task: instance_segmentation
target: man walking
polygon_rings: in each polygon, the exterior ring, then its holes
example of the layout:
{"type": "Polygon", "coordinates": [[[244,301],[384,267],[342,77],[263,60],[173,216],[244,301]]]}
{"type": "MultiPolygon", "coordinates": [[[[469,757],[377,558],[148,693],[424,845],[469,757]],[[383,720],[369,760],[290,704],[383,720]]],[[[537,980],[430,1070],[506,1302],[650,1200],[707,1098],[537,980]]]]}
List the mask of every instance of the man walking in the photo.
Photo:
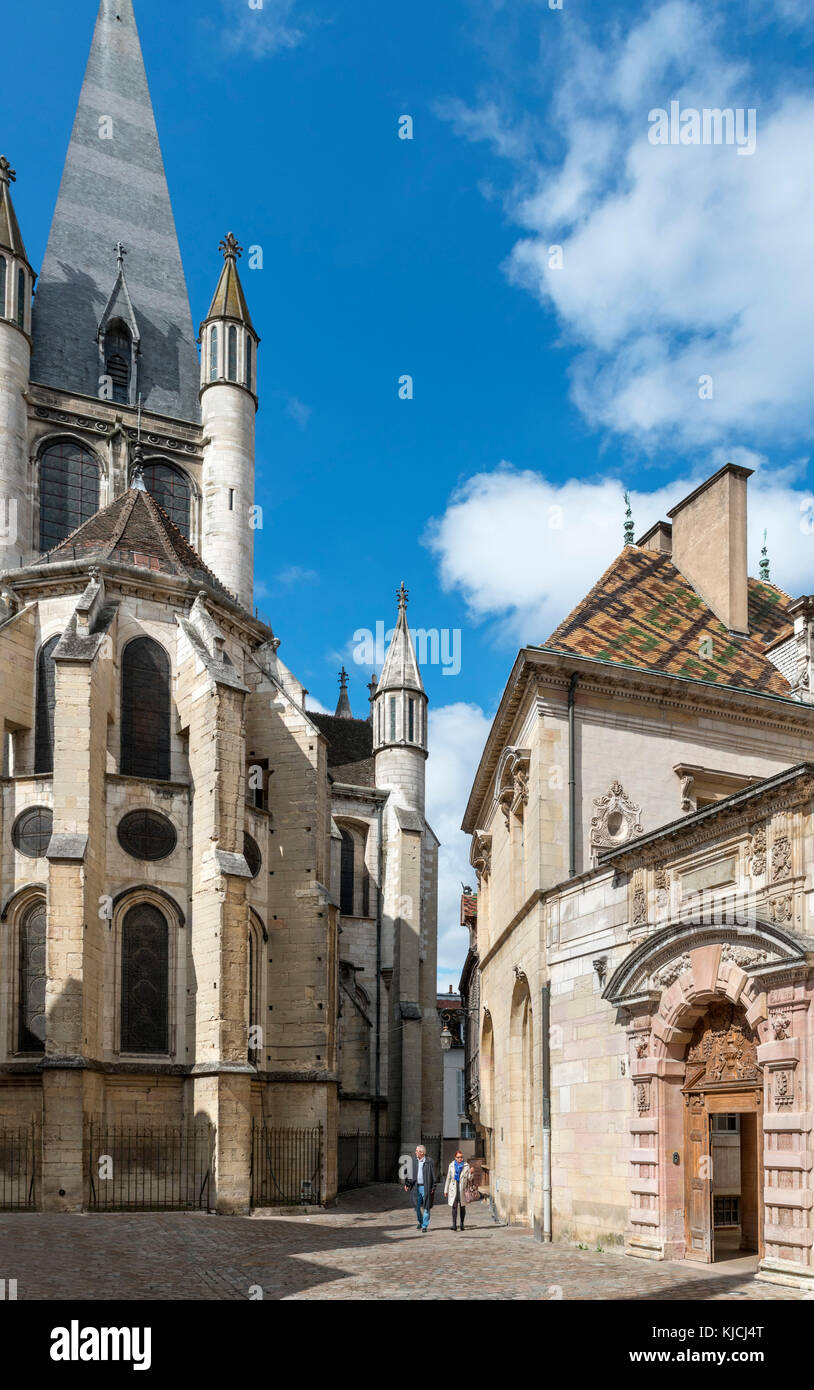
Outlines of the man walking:
{"type": "Polygon", "coordinates": [[[415,1152],[415,1159],[410,1159],[411,1175],[403,1186],[405,1191],[413,1190],[417,1221],[417,1229],[425,1233],[428,1231],[435,1186],[435,1176],[432,1162],[422,1145],[417,1145],[415,1152]]]}

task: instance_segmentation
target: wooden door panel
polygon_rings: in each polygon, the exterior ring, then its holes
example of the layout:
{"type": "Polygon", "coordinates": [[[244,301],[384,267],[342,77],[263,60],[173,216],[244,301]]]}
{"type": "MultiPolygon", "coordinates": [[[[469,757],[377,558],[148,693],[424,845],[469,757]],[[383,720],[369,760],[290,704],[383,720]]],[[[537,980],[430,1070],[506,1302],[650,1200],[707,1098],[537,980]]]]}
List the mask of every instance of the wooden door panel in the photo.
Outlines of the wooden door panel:
{"type": "Polygon", "coordinates": [[[709,1263],[713,1258],[713,1235],[711,1213],[711,1166],[709,1128],[709,1117],[702,1097],[690,1095],[686,1098],[685,1121],[685,1174],[686,1258],[709,1263]]]}

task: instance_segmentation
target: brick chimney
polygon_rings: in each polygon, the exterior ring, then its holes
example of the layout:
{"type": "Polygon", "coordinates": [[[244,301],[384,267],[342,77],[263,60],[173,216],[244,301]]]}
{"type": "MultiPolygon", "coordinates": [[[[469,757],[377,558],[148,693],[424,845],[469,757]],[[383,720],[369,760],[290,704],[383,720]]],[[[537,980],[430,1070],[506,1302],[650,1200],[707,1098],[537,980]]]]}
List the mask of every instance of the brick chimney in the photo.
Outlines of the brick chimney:
{"type": "Polygon", "coordinates": [[[747,531],[747,481],[753,470],[728,463],[669,512],[672,523],[672,561],[728,630],[735,634],[746,635],[748,630],[747,531]]]}

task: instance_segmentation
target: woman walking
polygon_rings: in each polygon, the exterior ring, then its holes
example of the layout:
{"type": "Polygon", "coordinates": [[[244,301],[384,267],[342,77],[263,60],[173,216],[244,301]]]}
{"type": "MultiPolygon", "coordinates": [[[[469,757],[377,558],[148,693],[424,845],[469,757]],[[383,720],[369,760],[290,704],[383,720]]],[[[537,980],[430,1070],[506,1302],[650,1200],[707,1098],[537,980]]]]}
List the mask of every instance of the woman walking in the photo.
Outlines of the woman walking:
{"type": "Polygon", "coordinates": [[[451,1209],[452,1224],[451,1228],[454,1232],[458,1229],[457,1222],[458,1213],[460,1212],[460,1230],[464,1229],[467,1198],[472,1176],[469,1164],[464,1160],[462,1151],[458,1150],[449,1166],[446,1178],[444,1191],[451,1209]]]}

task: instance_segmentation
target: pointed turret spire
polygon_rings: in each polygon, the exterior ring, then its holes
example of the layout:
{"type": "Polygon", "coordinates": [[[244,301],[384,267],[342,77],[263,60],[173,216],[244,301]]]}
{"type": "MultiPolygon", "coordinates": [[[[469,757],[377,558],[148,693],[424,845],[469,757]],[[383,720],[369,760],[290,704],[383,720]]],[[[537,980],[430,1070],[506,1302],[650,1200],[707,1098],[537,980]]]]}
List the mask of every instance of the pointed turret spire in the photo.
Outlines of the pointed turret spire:
{"type": "Polygon", "coordinates": [[[344,718],[353,719],[352,711],[349,699],[347,686],[348,682],[348,674],[343,665],[339,676],[340,690],[340,694],[335,712],[335,716],[344,718]]]}
{"type": "Polygon", "coordinates": [[[131,0],[101,0],[91,49],[49,237],[34,313],[32,380],[89,397],[98,395],[100,370],[94,340],[111,293],[110,247],[122,241],[128,248],[128,285],[140,331],[139,387],[147,410],[191,421],[199,420],[199,370],[187,291],[167,183],[131,0]]]}
{"type": "Polygon", "coordinates": [[[373,716],[374,750],[378,754],[387,747],[408,745],[424,757],[426,746],[426,720],[427,700],[406,615],[408,592],[402,581],[397,594],[399,608],[397,621],[378,684],[371,696],[373,716]]]}
{"type": "Polygon", "coordinates": [[[16,179],[16,174],[6,156],[2,155],[0,159],[0,318],[10,321],[26,334],[30,333],[31,305],[31,295],[36,277],[29,263],[11,197],[10,186],[16,179]]]}
{"type": "Polygon", "coordinates": [[[254,332],[250,314],[237,267],[237,259],[241,257],[243,250],[233,233],[229,232],[219,245],[224,258],[224,265],[205,322],[215,318],[228,318],[244,324],[254,332]]]}
{"type": "Polygon", "coordinates": [[[388,690],[410,689],[424,693],[424,688],[406,615],[408,599],[408,591],[402,581],[397,593],[399,608],[398,619],[391,643],[387,653],[378,686],[378,695],[388,690]]]}
{"type": "Polygon", "coordinates": [[[10,184],[16,181],[16,173],[8,160],[3,154],[0,158],[0,250],[9,251],[15,256],[28,264],[27,256],[14,209],[10,191],[10,184]]]}

